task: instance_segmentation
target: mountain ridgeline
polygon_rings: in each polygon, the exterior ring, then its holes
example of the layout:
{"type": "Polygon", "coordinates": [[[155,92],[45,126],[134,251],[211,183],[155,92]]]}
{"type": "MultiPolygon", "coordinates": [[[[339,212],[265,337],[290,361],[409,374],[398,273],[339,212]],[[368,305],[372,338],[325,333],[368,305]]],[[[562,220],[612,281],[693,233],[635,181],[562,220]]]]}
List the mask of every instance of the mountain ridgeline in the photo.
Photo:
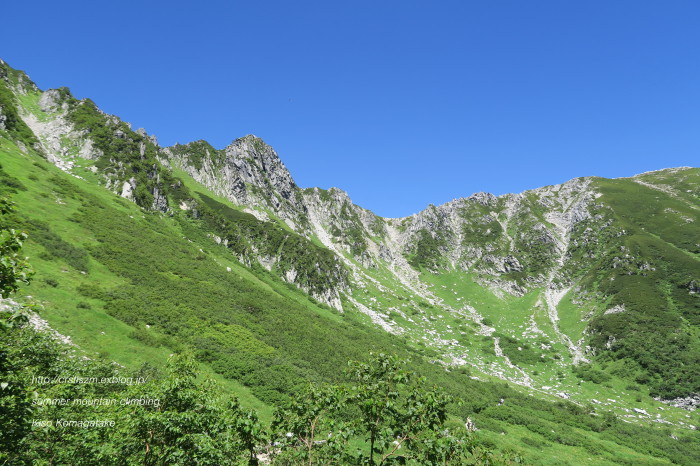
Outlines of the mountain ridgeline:
{"type": "MultiPolygon", "coordinates": [[[[700,225],[696,222],[700,208],[700,177],[698,169],[669,169],[625,179],[579,178],[561,185],[498,197],[483,192],[400,219],[385,219],[352,203],[345,191],[299,188],[275,151],[256,136],[245,136],[219,151],[203,140],[161,149],[155,138],[100,110],[90,99],[76,100],[66,88],[40,92],[26,76],[3,63],[4,124],[23,143],[37,148],[51,161],[68,171],[78,163],[91,163],[104,186],[144,208],[165,212],[182,211],[209,224],[214,240],[225,243],[243,264],[256,262],[309,293],[314,298],[340,310],[354,302],[349,287],[362,288],[368,270],[385,270],[394,280],[431,303],[441,303],[440,295],[425,288],[419,276],[457,271],[468,274],[474,282],[498,296],[522,297],[538,289],[542,293],[532,312],[545,311],[557,331],[558,305],[565,298],[576,301],[586,325],[578,335],[558,335],[578,362],[594,358],[628,360],[630,374],[653,386],[656,395],[674,397],[700,393],[700,348],[696,333],[700,320],[700,225]],[[177,176],[178,170],[186,173],[207,190],[188,189],[177,176]],[[653,360],[644,355],[651,339],[655,348],[653,360]],[[231,202],[234,208],[212,198],[208,192],[231,202]],[[34,105],[22,107],[35,96],[34,105]]],[[[402,325],[385,316],[388,309],[366,306],[397,333],[402,325]]]]}
{"type": "MultiPolygon", "coordinates": [[[[27,231],[42,264],[57,260],[86,308],[94,305],[136,330],[133,336],[154,346],[189,347],[217,373],[242,382],[264,403],[280,403],[301,380],[336,380],[342,358],[358,357],[360,349],[376,348],[412,354],[427,373],[464,371],[464,380],[445,382],[448,387],[498,379],[542,396],[603,405],[634,422],[655,422],[648,410],[662,402],[693,406],[700,398],[700,168],[671,168],[620,179],[586,177],[517,194],[478,193],[402,218],[383,218],[355,204],[342,189],[300,188],[273,148],[254,135],[245,136],[218,150],[204,140],[162,148],[154,136],[100,110],[92,100],[75,98],[67,88],[40,91],[25,74],[0,61],[0,132],[3,194],[17,195],[20,207],[26,187],[35,182],[43,200],[53,203],[60,228],[49,220],[54,211],[16,216],[12,224],[27,231]],[[12,168],[13,160],[45,175],[23,179],[12,168]],[[338,355],[314,354],[314,346],[338,349],[338,355]],[[319,314],[305,314],[309,302],[319,314]],[[62,170],[47,171],[45,160],[62,170]]],[[[56,301],[57,279],[47,276],[35,295],[56,301]]],[[[475,400],[473,413],[486,409],[475,400]]]]}

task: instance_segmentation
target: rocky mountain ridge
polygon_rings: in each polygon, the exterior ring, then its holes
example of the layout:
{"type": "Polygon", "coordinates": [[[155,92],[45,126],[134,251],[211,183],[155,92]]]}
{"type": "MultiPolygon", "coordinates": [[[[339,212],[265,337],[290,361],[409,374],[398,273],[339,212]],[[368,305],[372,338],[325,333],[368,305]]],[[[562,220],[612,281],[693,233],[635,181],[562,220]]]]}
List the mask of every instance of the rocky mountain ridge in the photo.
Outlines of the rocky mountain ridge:
{"type": "MultiPolygon", "coordinates": [[[[575,224],[590,217],[587,207],[595,196],[589,179],[573,180],[562,185],[536,189],[520,194],[510,194],[498,197],[485,193],[479,193],[438,206],[432,206],[409,217],[394,219],[382,218],[354,204],[346,193],[336,188],[326,191],[318,188],[300,189],[274,150],[257,138],[249,135],[236,141],[225,149],[226,158],[198,157],[185,146],[165,150],[176,154],[171,160],[209,189],[261,218],[270,213],[286,222],[292,229],[305,236],[318,238],[326,247],[342,251],[364,267],[377,267],[381,262],[410,275],[406,258],[424,243],[438,243],[427,248],[429,253],[442,258],[435,263],[422,264],[431,267],[443,266],[464,270],[475,269],[485,276],[484,283],[491,281],[495,287],[512,294],[521,295],[527,290],[522,283],[499,281],[498,277],[509,272],[520,272],[528,261],[521,250],[525,247],[526,234],[517,231],[516,238],[509,236],[508,227],[522,229],[526,223],[522,217],[530,210],[529,204],[533,202],[546,211],[541,221],[531,225],[538,233],[537,241],[552,245],[551,252],[565,255],[569,233],[575,224]],[[492,235],[495,229],[501,232],[481,247],[464,236],[480,234],[492,235]],[[474,219],[468,216],[478,210],[481,217],[474,219]],[[203,160],[199,168],[191,160],[203,160]],[[481,231],[481,225],[496,224],[481,231]]],[[[546,272],[529,279],[538,284],[544,283],[546,272]]]]}
{"type": "Polygon", "coordinates": [[[2,64],[0,75],[9,94],[0,95],[4,127],[20,147],[34,147],[59,168],[80,178],[89,178],[146,209],[205,222],[214,241],[226,245],[240,262],[250,267],[254,262],[337,310],[364,314],[369,322],[435,351],[435,361],[450,367],[466,365],[507,380],[556,393],[564,391],[560,371],[598,361],[624,361],[627,378],[652,387],[652,395],[693,396],[698,392],[700,307],[696,290],[700,277],[697,211],[700,207],[700,170],[693,168],[669,169],[617,180],[588,177],[514,194],[475,193],[403,218],[383,218],[353,203],[342,189],[299,188],[274,149],[250,134],[219,150],[204,141],[162,148],[153,136],[101,111],[90,99],[76,100],[66,88],[41,92],[25,75],[2,64]],[[653,335],[661,356],[652,362],[639,348],[640,336],[653,335]]]}
{"type": "MultiPolygon", "coordinates": [[[[202,141],[160,149],[154,136],[138,142],[139,156],[143,159],[147,145],[153,145],[159,161],[183,170],[208,189],[264,221],[276,216],[299,234],[319,239],[327,248],[342,251],[364,267],[375,267],[384,262],[405,275],[412,275],[406,256],[419,255],[417,264],[435,270],[444,267],[478,272],[483,285],[515,295],[522,295],[529,289],[525,281],[502,279],[503,275],[534,267],[526,251],[532,245],[547,249],[550,256],[561,256],[525,280],[536,285],[543,284],[550,269],[564,260],[570,229],[578,222],[590,216],[586,208],[595,194],[588,179],[573,180],[564,184],[496,197],[488,193],[479,193],[438,206],[431,206],[412,216],[396,219],[382,218],[354,204],[342,190],[300,189],[274,150],[257,137],[250,135],[238,139],[221,151],[202,141]],[[525,217],[534,208],[545,209],[540,222],[531,222],[525,217]],[[472,239],[477,235],[491,240],[479,244],[472,239]],[[532,228],[537,236],[522,232],[523,228],[532,228]],[[511,236],[508,229],[518,230],[511,236]]],[[[96,160],[103,155],[86,130],[79,130],[71,119],[67,90],[49,90],[41,94],[38,107],[45,115],[27,112],[21,116],[39,139],[42,148],[52,162],[69,171],[77,159],[96,160]]],[[[125,197],[133,200],[138,181],[132,176],[124,180],[107,178],[106,185],[125,197]]],[[[163,210],[171,209],[161,187],[150,187],[154,209],[163,210]]],[[[127,137],[118,118],[101,113],[114,128],[113,134],[116,139],[127,137]]],[[[26,81],[15,89],[21,94],[37,88],[26,81]]],[[[149,179],[158,178],[158,168],[154,167],[149,179]]],[[[137,135],[146,136],[145,130],[138,130],[137,135]]]]}

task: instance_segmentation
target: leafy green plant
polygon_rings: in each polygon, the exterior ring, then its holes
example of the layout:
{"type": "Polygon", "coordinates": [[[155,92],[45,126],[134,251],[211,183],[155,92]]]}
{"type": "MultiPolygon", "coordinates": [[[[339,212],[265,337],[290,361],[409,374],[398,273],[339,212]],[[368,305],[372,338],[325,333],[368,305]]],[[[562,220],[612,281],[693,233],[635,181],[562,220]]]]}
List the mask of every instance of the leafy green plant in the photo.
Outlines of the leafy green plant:
{"type": "Polygon", "coordinates": [[[406,363],[386,354],[370,355],[369,361],[351,363],[349,372],[352,382],[348,399],[358,412],[356,426],[357,434],[365,438],[368,444],[368,451],[359,453],[358,463],[383,465],[395,462],[404,462],[412,458],[427,463],[449,463],[471,452],[471,446],[466,436],[453,434],[443,428],[447,415],[447,406],[452,401],[450,397],[435,388],[427,388],[425,379],[412,372],[405,370],[406,363]]]}
{"type": "Polygon", "coordinates": [[[319,386],[311,384],[297,396],[293,397],[288,406],[276,411],[271,427],[275,444],[279,450],[275,456],[275,463],[284,464],[292,463],[301,464],[328,464],[353,462],[347,442],[353,433],[352,427],[338,418],[347,399],[346,391],[341,387],[329,385],[319,386]]]}
{"type": "MultiPolygon", "coordinates": [[[[29,284],[33,272],[26,259],[20,255],[23,243],[27,238],[27,234],[23,232],[12,229],[4,229],[0,231],[0,296],[6,298],[19,289],[22,284],[29,284]]],[[[7,215],[14,210],[14,204],[5,198],[0,198],[0,215],[7,215]]]]}

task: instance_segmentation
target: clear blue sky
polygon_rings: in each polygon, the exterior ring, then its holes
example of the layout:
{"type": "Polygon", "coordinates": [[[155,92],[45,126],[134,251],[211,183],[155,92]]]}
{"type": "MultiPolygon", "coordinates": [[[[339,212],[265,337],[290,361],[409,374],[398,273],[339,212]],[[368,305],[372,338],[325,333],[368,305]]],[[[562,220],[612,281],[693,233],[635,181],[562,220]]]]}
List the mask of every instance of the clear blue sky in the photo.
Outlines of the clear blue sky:
{"type": "Polygon", "coordinates": [[[700,164],[700,3],[696,1],[537,1],[296,1],[102,2],[94,1],[4,2],[0,56],[17,68],[26,70],[42,89],[67,85],[77,97],[90,97],[103,109],[155,134],[163,145],[206,139],[219,149],[244,134],[253,133],[274,146],[300,186],[341,187],[357,203],[384,216],[403,216],[477,191],[514,192],[588,175],[616,177],[672,166],[700,164]]]}

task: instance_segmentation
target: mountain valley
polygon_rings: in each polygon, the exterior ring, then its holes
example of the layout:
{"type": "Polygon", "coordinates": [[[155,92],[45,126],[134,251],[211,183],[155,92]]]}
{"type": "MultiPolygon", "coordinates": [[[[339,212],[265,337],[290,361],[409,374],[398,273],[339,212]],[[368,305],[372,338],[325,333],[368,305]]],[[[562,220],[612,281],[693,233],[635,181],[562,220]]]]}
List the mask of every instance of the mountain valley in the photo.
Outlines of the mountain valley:
{"type": "Polygon", "coordinates": [[[14,201],[18,210],[2,219],[3,226],[28,232],[24,250],[36,272],[32,282],[3,306],[33,306],[35,327],[49,327],[88,358],[115,362],[126,369],[137,370],[146,363],[162,367],[171,353],[192,352],[200,370],[266,421],[308,383],[340,383],[348,361],[366,359],[369,352],[393,354],[410,361],[410,368],[457,399],[449,414],[454,423],[473,422],[481,445],[504,456],[538,464],[692,464],[700,460],[699,413],[700,396],[700,168],[669,168],[620,179],[585,177],[516,194],[495,195],[480,192],[401,218],[384,218],[355,204],[342,189],[300,188],[274,149],[257,136],[247,135],[218,150],[204,140],[162,148],[156,137],[100,110],[90,99],[77,99],[65,88],[42,91],[23,73],[0,61],[0,194],[14,201]]]}

